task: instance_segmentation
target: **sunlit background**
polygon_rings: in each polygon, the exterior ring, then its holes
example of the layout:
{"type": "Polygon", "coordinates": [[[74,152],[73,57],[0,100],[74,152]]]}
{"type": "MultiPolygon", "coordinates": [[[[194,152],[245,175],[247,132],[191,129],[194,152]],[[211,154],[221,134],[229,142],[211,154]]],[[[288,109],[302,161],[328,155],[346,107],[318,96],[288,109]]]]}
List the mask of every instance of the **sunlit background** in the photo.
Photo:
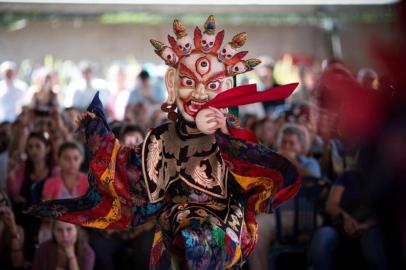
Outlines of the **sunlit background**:
{"type": "Polygon", "coordinates": [[[246,31],[249,35],[247,46],[253,52],[250,56],[270,55],[274,58],[279,58],[286,53],[299,57],[319,59],[325,59],[333,57],[343,58],[352,68],[359,68],[366,65],[375,65],[368,55],[371,39],[390,39],[394,34],[394,16],[393,1],[299,1],[294,1],[8,1],[0,4],[0,61],[11,59],[20,62],[26,60],[35,65],[51,59],[55,62],[66,60],[78,61],[84,59],[99,62],[103,67],[114,61],[137,62],[153,62],[158,63],[159,59],[152,51],[149,42],[150,37],[166,41],[166,35],[172,31],[171,22],[177,16],[192,31],[194,26],[203,24],[208,15],[212,14],[216,16],[219,27],[226,30],[226,40],[231,38],[237,32],[246,31]]]}

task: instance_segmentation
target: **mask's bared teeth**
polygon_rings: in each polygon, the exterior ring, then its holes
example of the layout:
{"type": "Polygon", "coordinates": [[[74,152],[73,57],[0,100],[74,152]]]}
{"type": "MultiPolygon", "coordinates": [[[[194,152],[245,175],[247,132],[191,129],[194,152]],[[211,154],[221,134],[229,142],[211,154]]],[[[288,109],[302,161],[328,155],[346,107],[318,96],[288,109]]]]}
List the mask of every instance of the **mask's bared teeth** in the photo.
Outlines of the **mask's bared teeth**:
{"type": "Polygon", "coordinates": [[[193,103],[192,104],[188,106],[189,110],[192,112],[197,112],[198,110],[199,109],[195,107],[193,103]]]}

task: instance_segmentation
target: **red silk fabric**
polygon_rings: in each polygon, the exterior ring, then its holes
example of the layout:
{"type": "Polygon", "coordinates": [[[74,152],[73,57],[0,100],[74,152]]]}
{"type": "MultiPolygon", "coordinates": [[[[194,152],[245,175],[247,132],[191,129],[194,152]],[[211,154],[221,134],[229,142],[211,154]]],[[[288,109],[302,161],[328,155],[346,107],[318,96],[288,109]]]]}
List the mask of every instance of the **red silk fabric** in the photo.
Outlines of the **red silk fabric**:
{"type": "Polygon", "coordinates": [[[209,107],[219,108],[224,108],[237,106],[250,104],[258,102],[262,102],[276,100],[284,99],[290,96],[295,89],[298,85],[298,83],[291,83],[266,90],[262,91],[257,91],[256,84],[252,84],[244,85],[232,88],[219,94],[213,99],[207,102],[201,109],[209,107]]]}

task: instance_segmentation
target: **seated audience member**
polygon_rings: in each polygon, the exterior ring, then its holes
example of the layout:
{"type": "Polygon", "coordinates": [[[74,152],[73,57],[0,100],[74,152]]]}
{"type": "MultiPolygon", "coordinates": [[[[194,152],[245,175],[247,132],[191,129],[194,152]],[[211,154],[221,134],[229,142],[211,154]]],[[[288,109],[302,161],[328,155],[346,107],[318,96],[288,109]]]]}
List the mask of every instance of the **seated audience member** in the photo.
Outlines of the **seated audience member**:
{"type": "Polygon", "coordinates": [[[294,124],[287,124],[282,127],[279,135],[278,136],[278,152],[295,164],[301,176],[317,177],[321,177],[320,165],[318,163],[314,158],[305,156],[303,153],[307,148],[304,128],[294,124]]]}
{"type": "MultiPolygon", "coordinates": [[[[326,270],[333,269],[333,259],[339,250],[343,251],[346,257],[351,256],[351,265],[345,265],[346,269],[361,269],[353,259],[363,258],[367,264],[368,269],[386,269],[385,262],[385,258],[379,225],[368,207],[363,202],[362,191],[365,186],[359,173],[355,169],[344,172],[334,183],[327,200],[326,211],[335,221],[332,226],[326,226],[318,229],[312,238],[311,256],[315,270],[326,270]]],[[[335,262],[339,263],[340,259],[335,262]]]]}
{"type": "Polygon", "coordinates": [[[7,270],[10,269],[22,269],[25,263],[24,254],[24,231],[21,226],[17,225],[14,214],[11,208],[11,203],[5,192],[0,191],[0,263],[1,269],[7,270]]]}
{"type": "Polygon", "coordinates": [[[135,124],[145,129],[150,128],[150,120],[152,120],[148,118],[149,105],[141,103],[138,103],[130,105],[126,106],[125,121],[130,123],[135,124]]]}
{"type": "Polygon", "coordinates": [[[251,114],[248,114],[243,117],[242,118],[240,122],[241,123],[241,127],[250,131],[254,132],[255,124],[258,120],[256,116],[251,114]]]}
{"type": "Polygon", "coordinates": [[[64,269],[69,270],[92,270],[94,266],[95,256],[94,252],[82,235],[78,226],[60,221],[54,221],[52,224],[52,239],[41,244],[36,251],[32,268],[34,270],[60,270],[64,269]]]}
{"type": "MultiPolygon", "coordinates": [[[[278,133],[277,148],[278,152],[295,164],[301,176],[316,177],[320,177],[321,175],[319,165],[315,159],[303,155],[303,152],[306,146],[305,134],[301,127],[295,124],[285,124],[278,133]]],[[[271,214],[260,214],[256,216],[258,225],[258,241],[249,260],[250,269],[255,269],[264,270],[269,269],[268,262],[270,243],[274,241],[276,234],[276,224],[275,215],[271,214]]],[[[293,199],[280,206],[281,212],[282,236],[283,238],[292,234],[294,220],[293,199]]]]}
{"type": "Polygon", "coordinates": [[[266,117],[261,120],[255,124],[255,133],[260,143],[270,148],[271,149],[275,149],[276,145],[277,126],[276,124],[271,117],[266,117]]]}
{"type": "Polygon", "coordinates": [[[11,133],[11,124],[8,122],[2,122],[4,123],[0,123],[0,190],[5,190],[6,188],[6,181],[8,168],[9,154],[10,135],[11,133]]]}
{"type": "Polygon", "coordinates": [[[54,165],[51,144],[45,134],[32,132],[28,136],[26,147],[26,153],[27,157],[25,161],[21,160],[15,162],[13,168],[9,168],[7,183],[8,195],[9,193],[14,201],[23,203],[32,204],[40,201],[45,178],[46,179],[57,172],[56,171],[54,165]]]}
{"type": "MultiPolygon", "coordinates": [[[[83,158],[83,151],[79,144],[72,142],[65,142],[59,147],[58,154],[58,163],[60,167],[60,172],[54,176],[46,180],[44,186],[42,193],[42,199],[47,200],[64,199],[81,196],[85,194],[89,186],[87,175],[79,171],[83,158]]],[[[40,243],[50,239],[52,235],[49,221],[43,221],[40,229],[38,238],[40,243]]]]}
{"type": "Polygon", "coordinates": [[[83,158],[83,151],[79,144],[75,142],[65,142],[59,147],[58,154],[58,164],[60,167],[60,172],[56,175],[46,180],[42,194],[42,198],[45,200],[62,199],[82,196],[85,194],[89,186],[87,178],[87,175],[79,171],[83,158]]]}
{"type": "Polygon", "coordinates": [[[41,133],[29,133],[26,145],[26,160],[17,160],[9,170],[7,178],[7,191],[13,201],[17,220],[23,227],[26,235],[26,256],[28,260],[31,260],[34,253],[35,246],[38,242],[38,234],[41,223],[41,220],[33,216],[22,214],[22,211],[30,205],[37,203],[41,200],[42,192],[45,180],[57,172],[53,163],[53,156],[50,141],[41,133]]]}

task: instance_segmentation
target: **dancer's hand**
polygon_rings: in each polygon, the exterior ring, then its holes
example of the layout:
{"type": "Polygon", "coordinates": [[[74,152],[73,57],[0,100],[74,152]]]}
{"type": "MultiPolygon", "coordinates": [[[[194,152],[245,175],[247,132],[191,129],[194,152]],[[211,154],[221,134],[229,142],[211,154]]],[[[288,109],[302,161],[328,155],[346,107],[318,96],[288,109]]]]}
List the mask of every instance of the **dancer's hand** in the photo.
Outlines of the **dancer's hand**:
{"type": "Polygon", "coordinates": [[[207,124],[212,123],[216,123],[216,125],[215,125],[208,130],[211,131],[216,131],[214,130],[220,129],[223,133],[228,135],[230,134],[226,123],[227,118],[226,115],[226,110],[220,110],[216,108],[212,107],[208,107],[214,112],[207,114],[208,119],[206,122],[207,124]]]}
{"type": "Polygon", "coordinates": [[[75,122],[77,126],[78,127],[79,127],[81,122],[88,117],[92,118],[92,119],[96,117],[97,116],[93,113],[87,111],[85,112],[80,114],[75,121],[75,122]]]}

